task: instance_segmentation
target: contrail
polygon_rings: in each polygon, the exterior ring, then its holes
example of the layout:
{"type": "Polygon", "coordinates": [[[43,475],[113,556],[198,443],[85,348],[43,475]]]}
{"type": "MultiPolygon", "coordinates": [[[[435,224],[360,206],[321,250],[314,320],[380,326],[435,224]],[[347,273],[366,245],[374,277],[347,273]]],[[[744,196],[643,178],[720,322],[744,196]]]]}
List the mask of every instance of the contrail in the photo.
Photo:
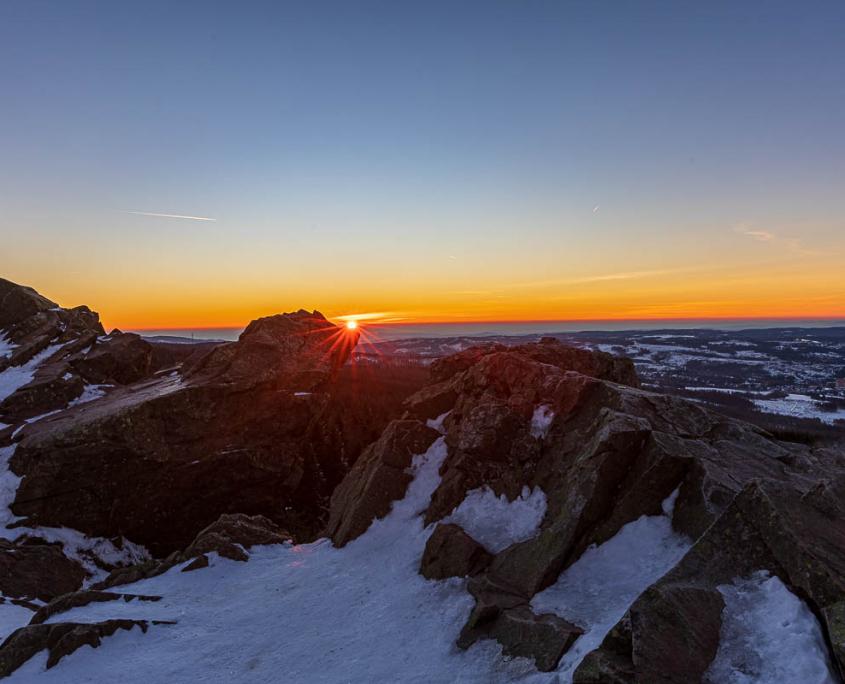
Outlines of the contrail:
{"type": "Polygon", "coordinates": [[[147,216],[165,218],[180,219],[202,221],[216,222],[216,218],[202,217],[198,216],[182,215],[150,212],[136,211],[125,211],[124,213],[135,215],[147,216]]]}

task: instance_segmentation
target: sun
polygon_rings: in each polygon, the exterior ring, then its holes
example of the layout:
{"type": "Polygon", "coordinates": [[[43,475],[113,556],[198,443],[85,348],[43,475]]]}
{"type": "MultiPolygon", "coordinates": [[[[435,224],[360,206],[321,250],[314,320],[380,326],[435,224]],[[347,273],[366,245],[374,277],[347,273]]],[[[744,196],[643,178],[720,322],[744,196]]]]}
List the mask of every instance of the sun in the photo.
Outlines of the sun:
{"type": "Polygon", "coordinates": [[[353,320],[348,320],[346,323],[346,328],[349,330],[355,330],[358,326],[358,325],[357,321],[353,320]]]}

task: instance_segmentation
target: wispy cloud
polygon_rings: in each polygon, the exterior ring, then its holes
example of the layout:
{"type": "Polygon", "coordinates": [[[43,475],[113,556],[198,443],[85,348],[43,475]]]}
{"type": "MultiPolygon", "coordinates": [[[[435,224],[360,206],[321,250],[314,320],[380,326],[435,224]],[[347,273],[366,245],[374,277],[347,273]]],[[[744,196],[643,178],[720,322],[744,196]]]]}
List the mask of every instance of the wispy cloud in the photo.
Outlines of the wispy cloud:
{"type": "Polygon", "coordinates": [[[734,232],[745,236],[757,241],[781,246],[794,253],[806,256],[810,256],[818,254],[816,251],[805,248],[800,239],[788,237],[784,237],[766,230],[755,228],[744,223],[734,226],[734,232]]]}
{"type": "Polygon", "coordinates": [[[216,222],[217,218],[187,215],[182,215],[162,213],[138,211],[125,211],[124,213],[135,215],[162,218],[188,220],[212,222],[216,222]]]}

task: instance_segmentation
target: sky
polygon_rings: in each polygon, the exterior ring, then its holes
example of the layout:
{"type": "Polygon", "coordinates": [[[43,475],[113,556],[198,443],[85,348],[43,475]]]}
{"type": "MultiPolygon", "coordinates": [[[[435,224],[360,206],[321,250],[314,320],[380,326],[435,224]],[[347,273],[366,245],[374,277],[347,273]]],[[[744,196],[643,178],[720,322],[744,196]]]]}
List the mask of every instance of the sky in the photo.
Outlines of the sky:
{"type": "Polygon", "coordinates": [[[470,2],[108,2],[12,0],[0,4],[0,276],[29,285],[66,307],[85,303],[100,312],[108,327],[141,328],[241,326],[258,316],[302,308],[318,309],[330,317],[371,314],[366,320],[410,322],[755,317],[845,318],[845,2],[536,2],[529,0],[470,2]]]}

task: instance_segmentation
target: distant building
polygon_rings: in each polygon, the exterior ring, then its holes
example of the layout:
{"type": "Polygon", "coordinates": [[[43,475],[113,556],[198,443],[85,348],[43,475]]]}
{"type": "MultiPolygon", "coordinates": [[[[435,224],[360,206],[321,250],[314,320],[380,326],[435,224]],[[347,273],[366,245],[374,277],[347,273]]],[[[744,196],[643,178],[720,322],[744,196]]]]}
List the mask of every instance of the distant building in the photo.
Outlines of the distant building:
{"type": "Polygon", "coordinates": [[[837,378],[836,381],[836,385],[837,389],[845,389],[845,377],[841,378],[837,378]]]}

